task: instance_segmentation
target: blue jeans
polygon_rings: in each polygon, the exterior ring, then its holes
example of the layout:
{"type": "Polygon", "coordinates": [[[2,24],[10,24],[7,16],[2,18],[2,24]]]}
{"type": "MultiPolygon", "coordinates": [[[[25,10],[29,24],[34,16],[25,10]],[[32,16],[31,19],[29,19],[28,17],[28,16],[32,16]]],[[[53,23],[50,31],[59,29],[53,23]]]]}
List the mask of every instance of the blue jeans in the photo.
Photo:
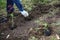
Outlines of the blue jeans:
{"type": "Polygon", "coordinates": [[[14,6],[13,8],[14,3],[15,3],[17,7],[19,10],[19,11],[23,11],[24,9],[21,3],[20,4],[20,0],[7,0],[7,12],[10,13],[14,11],[14,6]]]}

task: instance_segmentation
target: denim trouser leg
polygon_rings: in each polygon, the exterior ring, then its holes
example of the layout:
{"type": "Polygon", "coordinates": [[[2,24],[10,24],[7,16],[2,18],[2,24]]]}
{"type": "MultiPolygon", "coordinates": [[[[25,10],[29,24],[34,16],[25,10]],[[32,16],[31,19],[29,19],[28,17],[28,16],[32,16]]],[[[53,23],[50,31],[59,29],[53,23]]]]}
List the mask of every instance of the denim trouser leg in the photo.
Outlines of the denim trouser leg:
{"type": "Polygon", "coordinates": [[[19,10],[19,11],[23,11],[24,8],[23,7],[21,3],[20,4],[20,0],[7,0],[7,13],[10,13],[14,11],[14,6],[13,8],[14,3],[15,3],[17,7],[19,10]]]}
{"type": "Polygon", "coordinates": [[[12,13],[14,11],[13,4],[14,6],[14,2],[11,0],[7,0],[7,13],[12,13]]]}
{"type": "Polygon", "coordinates": [[[23,7],[20,1],[21,0],[13,0],[13,1],[16,5],[18,7],[19,11],[23,11],[24,8],[23,7]]]}

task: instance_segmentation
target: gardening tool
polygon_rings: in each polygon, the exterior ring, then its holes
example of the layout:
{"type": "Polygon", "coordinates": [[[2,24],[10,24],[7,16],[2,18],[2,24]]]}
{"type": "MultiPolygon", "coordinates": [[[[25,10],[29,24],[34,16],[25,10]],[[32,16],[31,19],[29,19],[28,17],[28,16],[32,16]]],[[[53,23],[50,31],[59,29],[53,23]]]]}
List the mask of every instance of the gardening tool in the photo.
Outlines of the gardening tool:
{"type": "Polygon", "coordinates": [[[10,20],[11,22],[9,26],[10,29],[12,30],[16,28],[18,26],[16,25],[15,25],[14,21],[14,17],[13,13],[10,14],[11,18],[10,20]]]}

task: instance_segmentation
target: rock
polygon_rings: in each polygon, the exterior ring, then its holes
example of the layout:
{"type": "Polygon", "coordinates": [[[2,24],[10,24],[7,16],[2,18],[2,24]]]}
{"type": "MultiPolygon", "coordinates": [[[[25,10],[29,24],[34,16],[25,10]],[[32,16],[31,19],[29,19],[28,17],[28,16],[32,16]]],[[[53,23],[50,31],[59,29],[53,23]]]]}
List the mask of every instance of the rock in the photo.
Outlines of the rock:
{"type": "Polygon", "coordinates": [[[47,29],[48,30],[44,30],[44,35],[46,36],[50,36],[51,35],[51,31],[47,29]]]}
{"type": "Polygon", "coordinates": [[[10,36],[9,33],[6,37],[7,40],[10,36]]]}

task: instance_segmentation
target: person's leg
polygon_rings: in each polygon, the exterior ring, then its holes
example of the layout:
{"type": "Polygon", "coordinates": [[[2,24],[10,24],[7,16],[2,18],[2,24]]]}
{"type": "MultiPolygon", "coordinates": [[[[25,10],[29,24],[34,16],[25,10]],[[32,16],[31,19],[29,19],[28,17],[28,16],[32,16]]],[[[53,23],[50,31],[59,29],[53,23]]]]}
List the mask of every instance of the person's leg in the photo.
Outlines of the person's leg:
{"type": "MultiPolygon", "coordinates": [[[[13,7],[14,6],[14,3],[13,0],[7,0],[7,19],[9,21],[9,19],[12,21],[14,20],[12,18],[11,15],[14,12],[14,7],[13,7]],[[11,19],[10,18],[11,18],[11,19]]],[[[15,24],[13,24],[13,22],[11,23],[11,25],[9,26],[9,29],[13,30],[13,29],[15,29],[16,27],[15,24]],[[13,26],[12,26],[13,25],[13,26]]]]}
{"type": "Polygon", "coordinates": [[[14,4],[13,0],[7,0],[7,6],[6,4],[7,14],[7,18],[9,21],[10,15],[14,10],[13,6],[14,4]]]}
{"type": "Polygon", "coordinates": [[[23,11],[24,9],[21,3],[20,4],[20,0],[13,0],[17,7],[18,7],[19,11],[23,11]]]}
{"type": "Polygon", "coordinates": [[[10,12],[11,14],[14,10],[13,6],[14,2],[11,0],[7,0],[6,8],[7,12],[7,17],[1,17],[0,21],[2,21],[0,23],[7,22],[9,20],[10,12]]]}
{"type": "Polygon", "coordinates": [[[21,0],[13,0],[16,5],[23,16],[25,17],[29,16],[28,12],[24,10],[24,9],[20,1],[21,0]]]}
{"type": "Polygon", "coordinates": [[[7,0],[7,14],[12,13],[14,10],[13,6],[14,4],[13,0],[7,0]]]}

